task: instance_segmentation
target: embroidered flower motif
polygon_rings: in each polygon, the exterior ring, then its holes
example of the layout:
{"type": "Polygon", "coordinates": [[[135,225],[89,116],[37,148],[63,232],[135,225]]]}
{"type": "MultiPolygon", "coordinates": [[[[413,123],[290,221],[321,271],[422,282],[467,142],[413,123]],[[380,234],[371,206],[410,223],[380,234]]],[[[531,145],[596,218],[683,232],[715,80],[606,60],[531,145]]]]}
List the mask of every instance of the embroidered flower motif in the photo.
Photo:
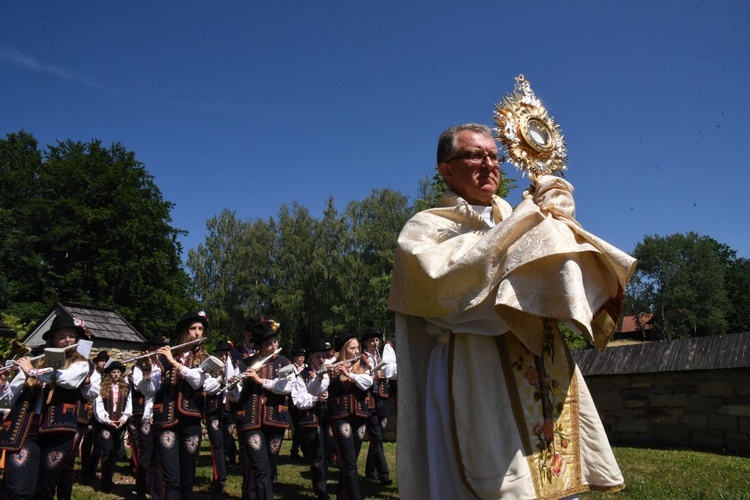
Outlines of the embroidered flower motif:
{"type": "Polygon", "coordinates": [[[161,434],[160,439],[161,443],[164,448],[169,449],[173,448],[175,442],[176,436],[173,431],[165,431],[161,434]]]}
{"type": "Polygon", "coordinates": [[[185,440],[185,445],[187,449],[190,454],[194,454],[198,450],[200,442],[200,436],[196,435],[188,436],[185,440]]]}
{"type": "Polygon", "coordinates": [[[347,438],[351,437],[352,433],[351,425],[347,422],[345,422],[341,424],[340,428],[340,432],[343,437],[347,438]]]}
{"type": "Polygon", "coordinates": [[[141,433],[146,434],[150,434],[151,428],[151,424],[148,422],[143,422],[140,427],[141,433]]]}
{"type": "Polygon", "coordinates": [[[21,467],[27,463],[29,456],[29,452],[28,448],[24,447],[17,452],[11,455],[10,456],[12,464],[16,467],[21,467]]]}
{"type": "Polygon", "coordinates": [[[105,440],[109,439],[111,435],[109,431],[105,429],[102,429],[101,434],[100,433],[101,438],[105,440]]]}
{"type": "Polygon", "coordinates": [[[563,463],[561,455],[559,453],[555,453],[552,458],[550,465],[552,473],[559,477],[561,472],[563,463]]]}
{"type": "Polygon", "coordinates": [[[382,420],[381,419],[380,425],[383,430],[385,430],[387,426],[387,418],[386,418],[382,420]]]}
{"type": "Polygon", "coordinates": [[[276,454],[278,453],[281,446],[282,440],[279,438],[275,438],[271,440],[269,445],[271,453],[275,455],[276,454]]]}
{"type": "Polygon", "coordinates": [[[49,452],[46,459],[46,464],[48,469],[54,469],[61,464],[65,456],[64,452],[58,450],[54,450],[49,452]]]}
{"type": "Polygon", "coordinates": [[[255,434],[250,435],[247,440],[248,444],[252,449],[256,451],[260,450],[262,443],[261,437],[259,434],[255,433],[255,434]]]}
{"type": "Polygon", "coordinates": [[[539,374],[537,370],[533,367],[529,367],[524,375],[529,384],[535,387],[539,387],[539,374]]]}
{"type": "Polygon", "coordinates": [[[366,425],[361,425],[357,430],[357,434],[358,438],[360,441],[364,440],[366,429],[366,425]]]}

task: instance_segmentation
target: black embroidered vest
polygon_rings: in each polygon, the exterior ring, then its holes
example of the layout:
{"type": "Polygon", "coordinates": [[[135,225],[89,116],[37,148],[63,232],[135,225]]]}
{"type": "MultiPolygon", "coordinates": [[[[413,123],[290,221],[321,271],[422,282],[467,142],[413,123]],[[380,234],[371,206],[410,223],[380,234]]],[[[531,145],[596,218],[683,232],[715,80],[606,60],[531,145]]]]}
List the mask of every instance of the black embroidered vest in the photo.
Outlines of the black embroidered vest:
{"type": "MultiPolygon", "coordinates": [[[[178,372],[165,357],[160,355],[154,361],[162,370],[161,389],[154,395],[153,418],[153,424],[158,429],[170,428],[178,424],[180,415],[198,418],[203,418],[203,393],[195,390],[180,376],[178,372]]],[[[187,360],[188,364],[193,356],[192,352],[187,360]]]]}
{"type": "MultiPolygon", "coordinates": [[[[259,429],[264,425],[283,428],[288,428],[288,394],[277,394],[266,390],[260,385],[249,379],[244,379],[240,400],[241,409],[237,412],[241,420],[241,427],[242,431],[259,429]]],[[[290,364],[289,360],[283,356],[279,356],[258,371],[260,377],[266,379],[277,379],[280,368],[290,364]]]]}

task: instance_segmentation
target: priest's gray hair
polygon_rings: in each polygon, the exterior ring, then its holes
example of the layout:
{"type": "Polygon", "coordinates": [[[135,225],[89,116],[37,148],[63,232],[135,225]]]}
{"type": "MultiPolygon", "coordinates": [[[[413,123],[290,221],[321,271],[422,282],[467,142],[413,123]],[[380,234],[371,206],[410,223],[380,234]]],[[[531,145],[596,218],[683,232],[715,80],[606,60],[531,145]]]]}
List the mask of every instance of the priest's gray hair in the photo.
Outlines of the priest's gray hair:
{"type": "Polygon", "coordinates": [[[469,131],[485,135],[493,139],[492,130],[486,125],[475,123],[466,123],[453,126],[442,133],[439,138],[437,150],[437,163],[439,164],[445,161],[454,154],[456,149],[455,138],[458,133],[465,131],[469,131]]]}

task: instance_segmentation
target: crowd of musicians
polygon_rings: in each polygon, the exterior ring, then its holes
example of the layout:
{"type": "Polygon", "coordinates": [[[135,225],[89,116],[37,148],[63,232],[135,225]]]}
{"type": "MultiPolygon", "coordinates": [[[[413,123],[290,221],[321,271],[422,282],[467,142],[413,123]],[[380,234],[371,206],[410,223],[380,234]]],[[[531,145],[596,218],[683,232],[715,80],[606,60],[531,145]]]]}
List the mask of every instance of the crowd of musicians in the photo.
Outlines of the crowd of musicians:
{"type": "Polygon", "coordinates": [[[383,448],[383,434],[388,416],[389,381],[396,378],[395,346],[390,341],[380,350],[382,335],[374,329],[337,336],[332,342],[315,341],[305,349],[290,350],[291,361],[279,352],[279,324],[271,320],[247,320],[242,342],[236,345],[220,340],[211,355],[204,346],[209,322],[204,311],[185,314],[176,324],[176,341],[171,345],[160,336],[148,339],[144,354],[130,360],[115,361],[102,351],[90,361],[79,352],[78,343],[89,335],[82,320],[59,314],[43,337],[47,348],[64,349],[66,361],[60,367],[45,366],[44,355],[14,359],[11,370],[0,370],[1,397],[8,409],[0,425],[0,447],[4,454],[4,489],[8,499],[71,499],[75,462],[80,450],[80,480],[92,482],[99,467],[100,489],[105,492],[113,491],[113,473],[127,434],[138,498],[190,499],[204,430],[209,439],[213,469],[212,492],[223,493],[227,476],[227,463],[238,461],[242,474],[242,499],[273,499],[280,447],[291,422],[293,428],[292,457],[301,452],[309,464],[312,490],[317,499],[330,498],[325,479],[330,469],[338,468],[338,499],[361,499],[357,461],[363,441],[369,439],[365,475],[385,485],[392,483],[383,448]]]}

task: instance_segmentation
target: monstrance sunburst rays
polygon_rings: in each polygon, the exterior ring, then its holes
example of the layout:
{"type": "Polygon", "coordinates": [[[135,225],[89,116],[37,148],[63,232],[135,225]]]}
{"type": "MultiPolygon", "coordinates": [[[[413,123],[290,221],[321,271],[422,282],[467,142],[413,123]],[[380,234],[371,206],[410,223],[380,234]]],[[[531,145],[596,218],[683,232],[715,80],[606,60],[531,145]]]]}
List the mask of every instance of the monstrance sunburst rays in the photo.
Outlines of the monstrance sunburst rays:
{"type": "Polygon", "coordinates": [[[513,92],[505,96],[501,103],[496,104],[493,118],[496,125],[497,139],[506,151],[508,161],[513,164],[525,174],[527,171],[532,182],[541,175],[554,174],[563,175],[562,171],[566,170],[567,152],[565,141],[559,126],[555,123],[533,91],[530,84],[523,75],[518,75],[513,92]]]}

